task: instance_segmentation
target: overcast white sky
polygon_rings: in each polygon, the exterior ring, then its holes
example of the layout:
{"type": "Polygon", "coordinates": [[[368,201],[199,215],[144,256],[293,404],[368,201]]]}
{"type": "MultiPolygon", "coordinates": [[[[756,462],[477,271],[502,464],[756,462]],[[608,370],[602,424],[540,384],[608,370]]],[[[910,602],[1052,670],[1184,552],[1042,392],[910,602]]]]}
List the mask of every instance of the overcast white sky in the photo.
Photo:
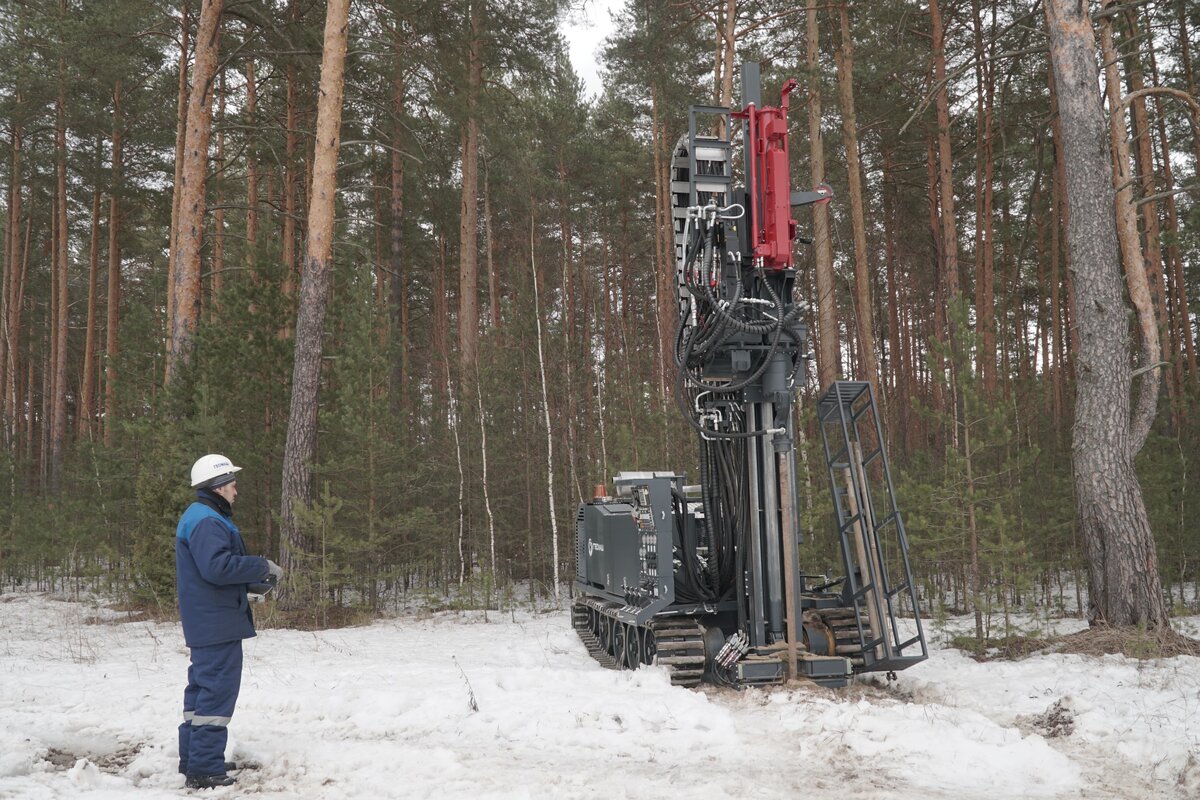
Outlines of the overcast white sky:
{"type": "Polygon", "coordinates": [[[583,0],[579,7],[567,13],[563,30],[569,46],[569,54],[575,70],[583,80],[587,94],[592,97],[598,96],[602,89],[599,72],[600,50],[604,40],[613,30],[612,14],[623,5],[624,0],[583,0]]]}

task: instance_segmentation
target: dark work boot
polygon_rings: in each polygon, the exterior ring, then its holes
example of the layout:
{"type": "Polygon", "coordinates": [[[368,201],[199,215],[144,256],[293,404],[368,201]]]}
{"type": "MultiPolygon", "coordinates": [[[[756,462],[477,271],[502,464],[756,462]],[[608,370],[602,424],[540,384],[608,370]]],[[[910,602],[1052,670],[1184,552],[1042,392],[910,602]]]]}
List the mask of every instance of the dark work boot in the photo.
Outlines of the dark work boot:
{"type": "Polygon", "coordinates": [[[193,789],[209,789],[233,785],[236,782],[234,778],[226,774],[221,774],[217,775],[204,776],[194,775],[188,775],[185,784],[186,788],[193,789]]]}
{"type": "MultiPolygon", "coordinates": [[[[226,761],[223,766],[226,772],[241,769],[241,766],[235,762],[231,761],[226,761]]],[[[181,761],[179,764],[178,770],[179,774],[187,774],[187,768],[185,763],[181,761]]]]}

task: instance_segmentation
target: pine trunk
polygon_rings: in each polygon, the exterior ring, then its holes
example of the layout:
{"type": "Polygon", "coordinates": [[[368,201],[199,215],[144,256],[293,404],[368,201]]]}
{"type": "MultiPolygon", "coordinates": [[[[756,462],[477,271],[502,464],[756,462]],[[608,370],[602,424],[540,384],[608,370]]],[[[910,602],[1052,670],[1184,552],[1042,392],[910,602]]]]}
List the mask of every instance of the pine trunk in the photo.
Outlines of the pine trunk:
{"type": "Polygon", "coordinates": [[[173,296],[165,379],[166,384],[172,383],[181,368],[190,358],[191,342],[201,311],[201,252],[206,204],[206,189],[208,149],[211,132],[212,104],[224,0],[203,0],[196,40],[196,52],[187,110],[187,128],[181,177],[175,265],[171,292],[173,296]]]}
{"type": "Polygon", "coordinates": [[[1141,338],[1142,366],[1143,370],[1133,414],[1130,445],[1132,454],[1136,455],[1146,440],[1156,413],[1161,374],[1157,365],[1161,352],[1158,326],[1139,235],[1132,187],[1134,180],[1131,175],[1129,142],[1124,109],[1120,96],[1121,81],[1118,72],[1118,59],[1113,41],[1111,19],[1105,16],[1100,22],[1102,52],[1105,64],[1105,86],[1111,113],[1108,124],[1111,147],[1111,179],[1115,194],[1114,209],[1118,242],[1131,302],[1136,310],[1141,338]]]}
{"type": "MultiPolygon", "coordinates": [[[[536,330],[542,405],[546,437],[547,487],[548,507],[551,526],[552,560],[552,578],[554,597],[558,599],[560,594],[559,579],[558,533],[555,509],[554,484],[553,440],[550,409],[548,398],[546,364],[543,348],[539,293],[539,277],[535,259],[536,246],[534,218],[531,214],[530,229],[530,254],[533,285],[535,323],[536,330]]],[[[533,201],[531,197],[531,212],[533,207],[533,201]]]]}
{"type": "MultiPolygon", "coordinates": [[[[286,67],[285,112],[286,127],[285,142],[285,162],[283,166],[283,200],[284,210],[282,226],[281,258],[283,262],[284,274],[282,280],[282,288],[284,295],[290,302],[294,294],[297,270],[296,247],[297,232],[296,228],[297,218],[296,190],[297,180],[297,164],[299,159],[297,97],[295,66],[290,59],[286,67]]],[[[298,0],[290,0],[288,15],[293,24],[299,20],[298,0]]],[[[285,335],[290,326],[286,324],[281,327],[285,335]]]]}
{"type": "MultiPolygon", "coordinates": [[[[1191,55],[1190,37],[1194,32],[1189,30],[1187,10],[1190,4],[1185,0],[1176,0],[1175,4],[1177,12],[1178,28],[1178,40],[1180,60],[1182,67],[1186,93],[1193,98],[1200,98],[1200,88],[1197,84],[1191,55]]],[[[1196,176],[1200,179],[1200,125],[1191,125],[1194,160],[1196,176]]],[[[1200,201],[1200,181],[1197,181],[1192,190],[1193,197],[1200,201]]]]}
{"type": "MultiPolygon", "coordinates": [[[[1144,267],[1155,321],[1158,325],[1160,349],[1170,340],[1170,323],[1167,308],[1166,282],[1163,263],[1162,243],[1157,202],[1144,200],[1157,194],[1153,153],[1154,137],[1150,129],[1146,96],[1135,96],[1129,104],[1132,111],[1133,128],[1132,134],[1136,147],[1137,178],[1141,195],[1136,204],[1142,218],[1144,238],[1144,267]]],[[[1136,9],[1128,9],[1125,13],[1129,29],[1126,45],[1132,49],[1127,58],[1127,77],[1130,93],[1135,95],[1146,88],[1139,55],[1137,48],[1143,40],[1138,27],[1136,9]]],[[[1168,386],[1173,400],[1179,401],[1179,384],[1168,380],[1168,386]]],[[[1166,360],[1170,360],[1176,353],[1168,351],[1166,360]]],[[[1146,39],[1147,46],[1152,48],[1152,39],[1146,39]]],[[[1107,0],[1106,6],[1114,5],[1112,0],[1107,0]]]]}
{"type": "Polygon", "coordinates": [[[928,185],[928,197],[930,238],[933,243],[936,262],[939,266],[933,278],[933,308],[929,318],[932,328],[925,337],[935,346],[929,356],[930,363],[938,373],[929,381],[934,409],[945,411],[945,366],[944,347],[946,340],[946,305],[944,257],[938,181],[937,150],[936,133],[931,133],[926,144],[926,174],[928,185]]]}
{"type": "Polygon", "coordinates": [[[208,317],[211,320],[219,308],[219,297],[223,289],[225,262],[225,237],[224,176],[226,172],[225,155],[225,136],[224,127],[226,112],[226,84],[224,70],[219,77],[217,133],[214,157],[214,173],[219,178],[215,181],[213,220],[213,237],[210,267],[210,285],[209,302],[206,306],[208,317]]]}
{"type": "Polygon", "coordinates": [[[337,162],[339,149],[349,5],[349,0],[329,0],[325,26],[315,144],[312,201],[309,209],[307,242],[295,336],[292,393],[284,454],[281,505],[281,557],[285,573],[293,585],[308,544],[297,511],[308,507],[311,501],[311,472],[316,449],[319,391],[324,326],[331,281],[337,162]]]}
{"type": "MultiPolygon", "coordinates": [[[[1184,276],[1184,266],[1179,244],[1180,236],[1179,212],[1174,192],[1175,188],[1174,176],[1170,156],[1170,142],[1167,134],[1162,95],[1155,94],[1157,140],[1163,172],[1163,190],[1168,193],[1165,199],[1167,244],[1166,257],[1171,286],[1170,295],[1172,310],[1172,337],[1176,342],[1176,357],[1181,346],[1186,354],[1187,370],[1194,388],[1200,389],[1200,371],[1197,367],[1197,356],[1188,303],[1188,292],[1184,276]]],[[[1154,49],[1152,45],[1149,52],[1153,85],[1160,85],[1154,49]]]]}
{"type": "Polygon", "coordinates": [[[677,316],[674,294],[671,288],[671,278],[674,274],[673,247],[664,239],[663,232],[673,230],[669,194],[669,158],[664,157],[665,144],[661,124],[661,101],[657,86],[651,86],[651,113],[653,165],[655,192],[655,307],[657,394],[662,403],[668,397],[669,373],[674,363],[674,326],[671,321],[677,316]]]}
{"type": "MultiPolygon", "coordinates": [[[[20,232],[22,211],[22,165],[23,127],[14,119],[11,130],[11,158],[8,242],[7,262],[5,266],[3,321],[4,360],[0,366],[4,371],[4,442],[15,451],[15,429],[19,396],[17,392],[20,344],[20,301],[17,290],[20,284],[22,253],[20,232]]],[[[18,92],[14,98],[20,104],[21,96],[18,92]]]]}
{"type": "Polygon", "coordinates": [[[930,0],[930,8],[933,37],[934,80],[938,88],[936,96],[938,169],[943,269],[948,303],[953,304],[958,302],[961,292],[960,287],[955,206],[953,190],[953,166],[950,135],[949,94],[944,45],[944,27],[937,0],[930,0]]]}
{"type": "Polygon", "coordinates": [[[1091,622],[1122,626],[1171,627],[1162,597],[1155,546],[1133,462],[1129,417],[1131,370],[1127,357],[1129,341],[1120,277],[1120,251],[1113,215],[1115,197],[1110,179],[1112,164],[1105,147],[1104,114],[1099,97],[1095,37],[1086,10],[1073,0],[1047,0],[1045,8],[1066,164],[1067,192],[1071,210],[1067,239],[1076,273],[1073,318],[1079,329],[1078,371],[1072,453],[1079,523],[1088,565],[1091,622]]]}
{"type": "MultiPolygon", "coordinates": [[[[813,207],[813,225],[815,278],[817,297],[817,328],[819,389],[824,389],[837,380],[841,372],[839,360],[839,341],[836,316],[836,296],[829,211],[827,203],[815,203],[813,207]]],[[[816,0],[807,0],[806,57],[809,70],[809,134],[811,179],[814,189],[825,182],[824,140],[821,131],[822,106],[819,77],[821,73],[819,31],[816,0]]]]}
{"type": "Polygon", "coordinates": [[[189,2],[183,0],[180,17],[180,50],[178,73],[175,156],[174,162],[175,168],[173,188],[171,221],[169,234],[168,267],[166,282],[166,331],[169,338],[174,327],[175,301],[174,278],[178,245],[180,200],[183,188],[183,169],[187,129],[189,44],[190,27],[189,2]]]}
{"type": "MultiPolygon", "coordinates": [[[[982,376],[985,395],[992,396],[996,387],[996,354],[994,282],[994,255],[993,244],[994,168],[992,156],[992,112],[994,97],[992,62],[985,50],[979,0],[973,0],[973,26],[976,48],[977,125],[976,190],[975,296],[977,343],[977,369],[982,376]]],[[[993,5],[993,33],[995,8],[993,5]]]]}
{"type": "Polygon", "coordinates": [[[837,74],[840,98],[844,145],[846,157],[854,245],[856,316],[861,357],[860,362],[862,375],[871,384],[885,414],[887,413],[887,399],[880,382],[879,367],[875,349],[874,324],[874,306],[871,296],[871,279],[867,248],[861,161],[860,157],[853,85],[854,57],[853,44],[846,2],[841,2],[838,7],[841,44],[837,51],[837,74]]]}
{"type": "MultiPolygon", "coordinates": [[[[20,269],[16,284],[12,292],[12,301],[9,308],[7,321],[10,333],[10,359],[13,366],[13,385],[9,395],[15,410],[10,416],[12,423],[14,451],[19,440],[19,427],[23,423],[27,434],[31,424],[33,409],[31,398],[21,410],[22,398],[20,392],[21,361],[19,356],[20,352],[22,312],[25,302],[25,289],[28,271],[33,210],[31,201],[26,220],[25,231],[22,241],[20,269]]],[[[33,336],[29,335],[29,354],[26,359],[26,365],[31,372],[33,368],[32,345],[33,336]]],[[[32,453],[27,441],[24,453],[25,458],[32,458],[32,453]]],[[[25,383],[27,389],[32,388],[32,378],[28,378],[25,383]]]]}
{"type": "Polygon", "coordinates": [[[1062,243],[1062,233],[1069,229],[1071,215],[1067,194],[1065,166],[1066,162],[1056,77],[1053,73],[1055,67],[1052,63],[1049,74],[1055,173],[1052,186],[1051,241],[1051,261],[1048,291],[1051,298],[1051,333],[1053,356],[1053,369],[1051,385],[1052,417],[1053,428],[1056,433],[1060,432],[1065,411],[1066,349],[1062,308],[1063,280],[1059,268],[1065,272],[1071,269],[1071,253],[1062,243]]]}
{"type": "Polygon", "coordinates": [[[111,175],[112,186],[108,217],[108,258],[106,315],[104,430],[104,442],[106,446],[112,446],[117,408],[117,366],[120,316],[121,277],[120,222],[120,198],[123,168],[123,138],[121,100],[121,82],[117,80],[113,92],[114,105],[113,118],[111,175]]]}
{"type": "Polygon", "coordinates": [[[495,247],[489,178],[488,163],[485,159],[483,173],[483,203],[486,264],[488,279],[490,318],[491,329],[499,334],[502,330],[502,319],[500,297],[501,292],[500,285],[499,262],[494,258],[495,247]]]}
{"type": "Polygon", "coordinates": [[[478,294],[478,175],[479,151],[479,100],[483,82],[482,55],[483,37],[482,0],[472,0],[469,10],[467,53],[466,117],[461,134],[461,165],[462,179],[460,213],[459,252],[460,263],[459,280],[459,307],[458,311],[460,372],[463,386],[468,388],[477,370],[479,329],[478,294]]]}
{"type": "MultiPolygon", "coordinates": [[[[393,114],[395,118],[392,135],[390,165],[390,318],[393,338],[390,377],[392,400],[395,409],[404,420],[408,419],[410,405],[408,383],[409,370],[408,359],[409,346],[407,325],[408,319],[405,262],[403,244],[404,186],[404,162],[400,147],[404,131],[402,119],[405,103],[404,85],[398,65],[393,80],[393,114]]],[[[402,42],[397,29],[394,45],[394,56],[399,65],[402,42]]]]}
{"type": "MultiPolygon", "coordinates": [[[[60,488],[67,429],[67,369],[69,314],[68,225],[67,169],[65,105],[65,63],[60,62],[60,81],[56,107],[55,137],[57,189],[55,237],[55,288],[53,300],[55,306],[53,335],[54,341],[52,367],[52,399],[49,456],[49,485],[52,491],[60,488]]],[[[65,13],[65,2],[60,7],[65,13]]]]}
{"type": "Polygon", "coordinates": [[[100,251],[101,192],[98,187],[93,190],[91,233],[89,243],[89,265],[85,341],[82,368],[80,397],[77,415],[77,438],[82,439],[90,437],[93,431],[96,372],[96,350],[97,346],[96,323],[98,304],[98,282],[100,251]]]}
{"type": "Polygon", "coordinates": [[[256,138],[257,84],[254,58],[247,58],[245,69],[246,88],[245,113],[247,122],[246,145],[246,201],[247,205],[245,225],[246,231],[245,254],[245,265],[252,275],[256,275],[257,242],[259,193],[259,176],[256,152],[256,138]]]}

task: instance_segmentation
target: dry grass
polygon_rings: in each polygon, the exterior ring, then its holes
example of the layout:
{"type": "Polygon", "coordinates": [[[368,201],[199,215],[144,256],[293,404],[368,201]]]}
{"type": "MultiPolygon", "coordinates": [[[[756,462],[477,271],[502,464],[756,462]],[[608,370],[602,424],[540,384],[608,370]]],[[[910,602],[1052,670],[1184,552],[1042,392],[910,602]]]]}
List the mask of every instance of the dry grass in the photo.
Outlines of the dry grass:
{"type": "Polygon", "coordinates": [[[953,638],[951,644],[981,662],[996,660],[1017,660],[1032,655],[1062,653],[1095,656],[1117,654],[1136,659],[1170,658],[1183,655],[1200,656],[1200,641],[1168,629],[1145,630],[1133,627],[1114,627],[1099,625],[1067,635],[1042,638],[1018,635],[992,638],[981,644],[973,637],[964,635],[953,638]]]}
{"type": "Polygon", "coordinates": [[[118,774],[128,766],[143,748],[143,743],[127,744],[113,752],[104,754],[88,753],[78,753],[53,747],[49,748],[43,759],[57,769],[62,770],[70,769],[81,759],[89,761],[102,771],[111,774],[118,774]]]}
{"type": "Polygon", "coordinates": [[[256,627],[260,629],[283,628],[311,631],[351,627],[368,624],[380,616],[364,608],[336,606],[332,605],[324,607],[305,607],[294,609],[285,609],[272,600],[262,604],[257,604],[253,606],[256,627]]]}
{"type": "MultiPolygon", "coordinates": [[[[380,616],[367,609],[359,607],[346,607],[329,604],[291,609],[283,609],[272,595],[266,602],[251,604],[256,627],[260,629],[279,628],[288,628],[300,630],[316,630],[342,628],[368,624],[380,616]]],[[[90,625],[117,624],[136,621],[150,621],[162,623],[179,623],[178,610],[174,604],[161,604],[131,601],[112,603],[106,606],[110,610],[120,612],[123,616],[107,618],[96,615],[85,616],[83,623],[90,625]]]]}
{"type": "Polygon", "coordinates": [[[1095,656],[1117,654],[1139,659],[1167,658],[1184,655],[1200,656],[1200,642],[1169,629],[1158,629],[1146,630],[1138,628],[1097,625],[1087,629],[1052,640],[1050,649],[1055,652],[1095,656]]]}
{"type": "Polygon", "coordinates": [[[1015,660],[1046,649],[1050,642],[1046,639],[1015,634],[1005,637],[991,637],[981,643],[972,636],[965,635],[954,637],[950,642],[955,647],[964,651],[977,661],[982,662],[994,660],[1015,660]]]}
{"type": "Polygon", "coordinates": [[[174,596],[167,602],[155,602],[150,600],[140,601],[135,600],[119,601],[107,604],[105,608],[124,614],[124,618],[102,619],[98,618],[88,621],[95,624],[118,623],[147,620],[157,622],[177,622],[179,618],[174,596]]]}

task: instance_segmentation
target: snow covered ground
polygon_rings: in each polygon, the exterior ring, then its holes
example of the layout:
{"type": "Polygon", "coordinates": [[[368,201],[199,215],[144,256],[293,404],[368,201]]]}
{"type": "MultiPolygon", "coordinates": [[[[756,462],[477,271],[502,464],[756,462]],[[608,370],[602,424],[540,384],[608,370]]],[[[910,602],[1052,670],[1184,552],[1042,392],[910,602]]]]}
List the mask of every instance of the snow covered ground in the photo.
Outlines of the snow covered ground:
{"type": "MultiPolygon", "coordinates": [[[[934,630],[931,660],[900,674],[893,687],[862,681],[846,689],[690,690],[671,688],[664,670],[606,671],[590,660],[564,614],[446,614],[399,617],[364,627],[318,632],[267,630],[247,643],[242,697],[231,727],[229,756],[262,764],[240,774],[238,786],[201,793],[213,799],[247,794],[273,798],[632,798],[702,796],[708,798],[1192,798],[1200,796],[1200,658],[1151,661],[1054,655],[981,665],[939,643],[946,633],[934,630]]],[[[0,595],[0,798],[148,798],[187,795],[176,767],[175,734],[187,659],[178,625],[126,621],[95,603],[69,603],[34,594],[0,595]]],[[[1195,635],[1200,619],[1179,626],[1195,635]]]]}

